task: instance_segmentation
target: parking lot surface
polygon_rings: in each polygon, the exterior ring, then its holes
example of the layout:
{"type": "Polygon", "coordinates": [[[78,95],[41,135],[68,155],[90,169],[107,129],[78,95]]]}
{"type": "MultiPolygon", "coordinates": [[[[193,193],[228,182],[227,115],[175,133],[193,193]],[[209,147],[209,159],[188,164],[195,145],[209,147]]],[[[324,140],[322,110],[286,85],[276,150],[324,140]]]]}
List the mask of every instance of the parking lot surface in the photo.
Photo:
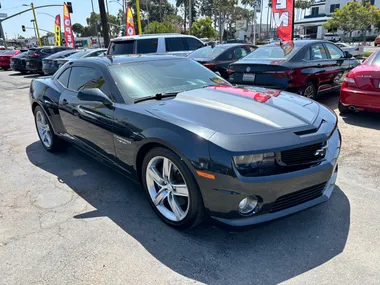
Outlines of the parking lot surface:
{"type": "MultiPolygon", "coordinates": [[[[215,284],[349,284],[379,284],[380,276],[380,115],[364,113],[339,117],[339,124],[343,139],[337,186],[328,202],[286,218],[252,228],[237,231],[208,224],[188,232],[179,232],[165,225],[153,212],[141,187],[121,175],[71,147],[64,153],[52,154],[45,151],[38,140],[28,99],[29,84],[34,75],[22,76],[13,72],[0,72],[0,284],[194,284],[198,283],[215,284]]],[[[323,95],[319,101],[329,106],[337,112],[338,93],[323,95]]]]}

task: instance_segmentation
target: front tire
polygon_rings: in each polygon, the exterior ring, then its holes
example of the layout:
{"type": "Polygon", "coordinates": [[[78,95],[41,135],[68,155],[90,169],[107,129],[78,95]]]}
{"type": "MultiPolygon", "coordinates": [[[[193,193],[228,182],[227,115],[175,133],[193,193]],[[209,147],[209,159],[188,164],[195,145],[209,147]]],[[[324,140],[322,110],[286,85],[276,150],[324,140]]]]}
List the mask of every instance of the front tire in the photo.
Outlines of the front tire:
{"type": "Polygon", "coordinates": [[[66,143],[55,135],[50,123],[45,113],[41,107],[37,106],[34,111],[35,124],[38,135],[43,146],[47,151],[51,152],[55,152],[64,150],[66,147],[66,143]]]}
{"type": "Polygon", "coordinates": [[[151,205],[158,216],[166,223],[178,229],[185,229],[194,227],[202,222],[204,214],[204,209],[202,197],[198,186],[192,174],[187,166],[180,157],[168,149],[160,147],[157,147],[148,152],[144,159],[142,167],[142,181],[151,205]]]}

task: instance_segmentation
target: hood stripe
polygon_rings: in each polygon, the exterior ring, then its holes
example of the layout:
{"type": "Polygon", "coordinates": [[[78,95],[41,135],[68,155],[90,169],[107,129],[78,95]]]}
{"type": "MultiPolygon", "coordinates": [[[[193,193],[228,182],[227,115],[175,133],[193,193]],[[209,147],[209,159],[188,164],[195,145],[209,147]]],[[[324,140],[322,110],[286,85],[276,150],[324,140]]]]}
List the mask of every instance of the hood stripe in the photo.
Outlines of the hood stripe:
{"type": "Polygon", "coordinates": [[[181,96],[177,96],[175,100],[198,105],[209,108],[213,108],[221,111],[230,113],[239,116],[252,119],[257,121],[263,124],[277,128],[281,128],[281,126],[277,124],[272,121],[260,116],[246,110],[229,105],[204,98],[187,95],[186,93],[182,93],[181,96]]]}

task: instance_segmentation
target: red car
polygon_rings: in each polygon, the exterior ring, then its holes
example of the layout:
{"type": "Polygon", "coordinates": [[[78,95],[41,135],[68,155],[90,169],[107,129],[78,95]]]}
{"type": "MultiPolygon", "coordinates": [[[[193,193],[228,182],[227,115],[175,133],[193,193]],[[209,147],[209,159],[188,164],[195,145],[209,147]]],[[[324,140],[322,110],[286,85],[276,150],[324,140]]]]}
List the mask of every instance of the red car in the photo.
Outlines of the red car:
{"type": "Polygon", "coordinates": [[[11,58],[19,54],[20,52],[20,50],[6,50],[0,54],[0,69],[8,70],[10,67],[10,62],[11,58]]]}
{"type": "Polygon", "coordinates": [[[360,65],[350,71],[345,78],[340,91],[339,111],[342,113],[353,111],[360,111],[364,110],[375,111],[380,111],[380,53],[378,50],[369,57],[360,65]]]}

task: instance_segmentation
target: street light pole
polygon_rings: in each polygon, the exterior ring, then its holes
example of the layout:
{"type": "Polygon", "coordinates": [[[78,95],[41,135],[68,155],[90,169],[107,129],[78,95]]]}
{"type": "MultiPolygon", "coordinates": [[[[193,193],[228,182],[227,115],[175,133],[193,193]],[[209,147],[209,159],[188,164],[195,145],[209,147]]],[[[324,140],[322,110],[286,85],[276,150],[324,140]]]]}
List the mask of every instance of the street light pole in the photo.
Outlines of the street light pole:
{"type": "Polygon", "coordinates": [[[42,46],[40,35],[38,28],[38,24],[36,15],[33,2],[32,1],[31,6],[34,18],[34,22],[36,29],[38,40],[38,45],[41,46],[42,46]]]}

